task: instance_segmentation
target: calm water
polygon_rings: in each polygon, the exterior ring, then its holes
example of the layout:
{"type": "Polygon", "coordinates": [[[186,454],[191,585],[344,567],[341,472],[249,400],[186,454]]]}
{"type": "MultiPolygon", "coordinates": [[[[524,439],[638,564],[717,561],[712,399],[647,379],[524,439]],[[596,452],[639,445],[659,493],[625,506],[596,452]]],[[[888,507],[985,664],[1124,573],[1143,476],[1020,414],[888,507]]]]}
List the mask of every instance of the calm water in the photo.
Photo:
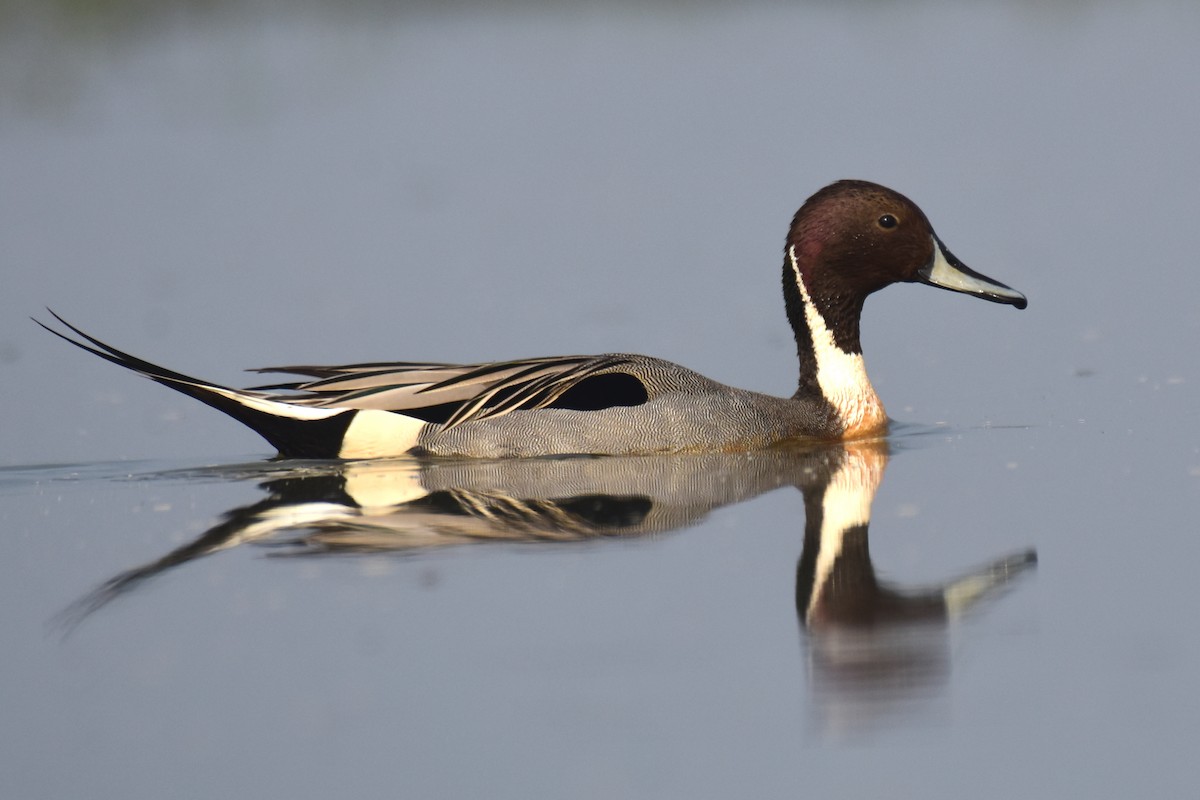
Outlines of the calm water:
{"type": "Polygon", "coordinates": [[[927,3],[677,7],[428,7],[120,6],[85,19],[0,5],[0,455],[0,794],[6,797],[400,797],[1186,796],[1200,781],[1200,633],[1197,629],[1200,489],[1200,279],[1191,234],[1200,182],[1199,11],[1192,3],[1009,5],[927,3]],[[873,380],[899,426],[887,443],[720,458],[574,459],[479,465],[270,463],[264,444],[214,412],[64,346],[27,321],[47,305],[113,344],[211,380],[241,382],[239,369],[277,363],[416,358],[454,361],[624,349],[673,359],[727,382],[783,395],[794,387],[794,355],[778,292],[780,248],[789,217],[810,192],[839,177],[871,178],[910,194],[965,263],[1028,294],[1025,313],[914,285],[893,288],[868,302],[863,337],[873,380]]]}

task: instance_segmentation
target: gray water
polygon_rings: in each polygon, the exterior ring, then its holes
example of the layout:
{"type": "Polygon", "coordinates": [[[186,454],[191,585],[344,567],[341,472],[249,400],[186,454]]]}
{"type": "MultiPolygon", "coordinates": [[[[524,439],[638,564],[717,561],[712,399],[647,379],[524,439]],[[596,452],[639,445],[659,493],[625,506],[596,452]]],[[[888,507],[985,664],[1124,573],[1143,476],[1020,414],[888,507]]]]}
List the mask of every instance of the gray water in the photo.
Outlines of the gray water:
{"type": "Polygon", "coordinates": [[[1165,0],[1147,3],[975,3],[488,5],[280,4],[0,4],[0,795],[7,797],[933,797],[1188,796],[1200,781],[1200,633],[1195,622],[1200,498],[1200,278],[1191,236],[1200,196],[1200,8],[1165,0]],[[792,212],[815,189],[842,176],[877,180],[914,198],[959,258],[1030,296],[1024,313],[920,286],[892,287],[867,302],[863,338],[872,379],[898,426],[885,445],[706,459],[564,460],[455,468],[398,461],[365,476],[324,464],[276,463],[256,436],[211,410],[72,349],[28,322],[47,306],[118,347],[206,379],[244,384],[243,367],[401,359],[472,361],[558,353],[634,351],[672,359],[725,382],[783,395],[795,388],[795,358],[778,291],[782,240],[792,212]],[[843,548],[846,583],[870,590],[838,607],[810,562],[833,544],[843,548]],[[840,503],[872,499],[869,530],[812,529],[840,503]]]}

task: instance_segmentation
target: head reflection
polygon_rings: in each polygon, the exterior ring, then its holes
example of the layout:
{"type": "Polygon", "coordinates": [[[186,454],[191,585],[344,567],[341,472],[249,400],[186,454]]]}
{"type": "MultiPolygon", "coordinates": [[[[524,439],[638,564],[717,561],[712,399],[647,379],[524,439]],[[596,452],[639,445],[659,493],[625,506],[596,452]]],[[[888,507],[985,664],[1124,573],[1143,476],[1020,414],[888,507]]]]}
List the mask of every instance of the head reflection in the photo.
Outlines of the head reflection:
{"type": "Polygon", "coordinates": [[[952,623],[987,599],[1000,594],[1014,578],[1037,562],[1032,549],[1008,556],[936,586],[908,589],[879,580],[870,556],[868,538],[871,506],[888,458],[880,449],[849,445],[842,460],[823,476],[804,487],[806,514],[804,545],[797,568],[796,608],[806,640],[817,721],[824,733],[844,733],[871,727],[908,710],[932,694],[947,680],[950,670],[950,631],[952,623]]]}

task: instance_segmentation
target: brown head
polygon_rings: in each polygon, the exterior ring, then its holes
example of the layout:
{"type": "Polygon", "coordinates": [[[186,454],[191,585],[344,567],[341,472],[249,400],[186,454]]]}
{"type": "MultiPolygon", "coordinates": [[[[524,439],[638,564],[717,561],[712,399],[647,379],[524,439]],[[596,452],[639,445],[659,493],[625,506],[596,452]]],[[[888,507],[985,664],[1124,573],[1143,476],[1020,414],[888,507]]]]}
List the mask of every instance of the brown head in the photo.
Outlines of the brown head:
{"type": "Polygon", "coordinates": [[[799,283],[826,322],[839,345],[848,352],[861,352],[858,340],[858,320],[866,296],[896,282],[920,282],[1024,309],[1028,303],[1023,294],[969,269],[947,250],[918,206],[902,194],[877,184],[856,180],[843,180],[825,187],[809,198],[796,214],[788,234],[783,275],[785,292],[794,328],[803,307],[799,283]]]}

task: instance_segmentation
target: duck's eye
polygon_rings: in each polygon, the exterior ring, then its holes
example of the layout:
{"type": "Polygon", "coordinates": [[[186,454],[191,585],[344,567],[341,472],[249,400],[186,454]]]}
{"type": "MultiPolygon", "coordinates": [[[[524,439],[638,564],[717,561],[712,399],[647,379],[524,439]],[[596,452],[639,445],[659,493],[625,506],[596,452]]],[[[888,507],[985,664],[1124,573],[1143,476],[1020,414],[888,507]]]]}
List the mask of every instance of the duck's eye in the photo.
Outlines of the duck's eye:
{"type": "Polygon", "coordinates": [[[895,228],[899,221],[891,214],[884,214],[878,220],[879,227],[887,229],[895,228]]]}

